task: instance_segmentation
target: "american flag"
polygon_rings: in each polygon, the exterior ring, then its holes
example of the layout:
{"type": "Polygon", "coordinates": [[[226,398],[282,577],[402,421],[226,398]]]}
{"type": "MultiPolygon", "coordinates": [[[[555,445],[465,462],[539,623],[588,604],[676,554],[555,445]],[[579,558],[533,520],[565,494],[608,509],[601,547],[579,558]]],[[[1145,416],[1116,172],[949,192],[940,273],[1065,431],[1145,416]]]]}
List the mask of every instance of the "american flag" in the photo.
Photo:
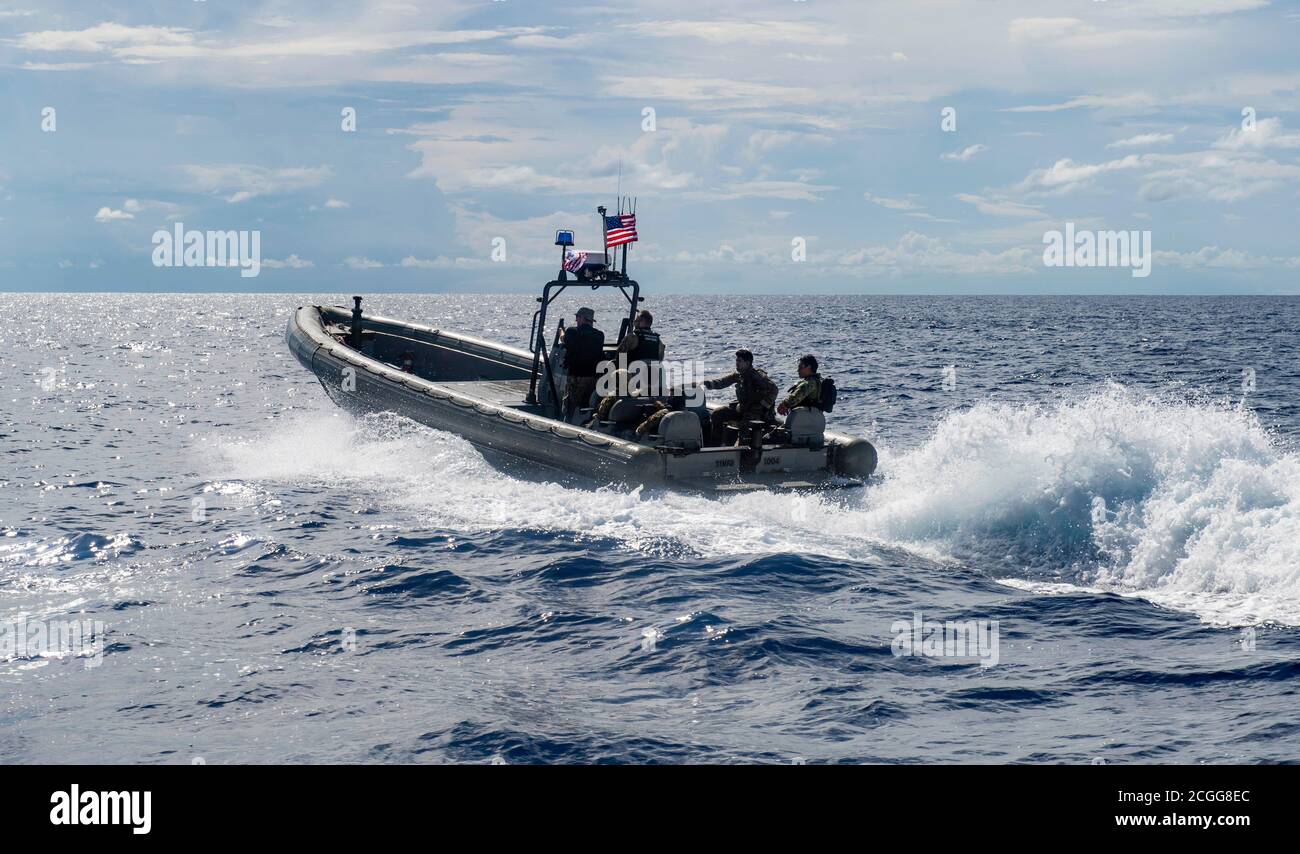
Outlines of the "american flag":
{"type": "Polygon", "coordinates": [[[608,247],[615,247],[637,241],[636,218],[634,214],[606,216],[606,243],[608,247]]]}
{"type": "Polygon", "coordinates": [[[569,272],[577,272],[581,270],[586,261],[588,252],[584,251],[567,250],[565,254],[563,269],[569,272]]]}

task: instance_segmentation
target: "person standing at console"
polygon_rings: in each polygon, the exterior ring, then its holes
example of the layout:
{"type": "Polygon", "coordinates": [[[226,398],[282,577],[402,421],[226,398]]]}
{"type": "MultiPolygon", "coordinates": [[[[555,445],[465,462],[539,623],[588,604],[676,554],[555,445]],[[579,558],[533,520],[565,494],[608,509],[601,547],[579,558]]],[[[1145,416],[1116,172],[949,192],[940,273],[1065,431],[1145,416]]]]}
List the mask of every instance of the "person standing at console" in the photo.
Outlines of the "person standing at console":
{"type": "Polygon", "coordinates": [[[634,324],[634,329],[628,333],[618,345],[618,352],[626,354],[628,372],[632,375],[642,373],[649,385],[651,394],[658,394],[661,386],[659,370],[665,351],[665,346],[657,333],[653,331],[653,315],[647,310],[642,310],[637,314],[634,324]],[[644,368],[637,367],[636,362],[644,363],[644,368]]]}
{"type": "Polygon", "coordinates": [[[583,307],[576,312],[574,325],[565,331],[563,341],[565,348],[564,366],[568,376],[564,401],[565,420],[571,420],[577,409],[587,405],[596,386],[597,365],[604,359],[604,333],[594,326],[595,313],[591,308],[583,307]]]}

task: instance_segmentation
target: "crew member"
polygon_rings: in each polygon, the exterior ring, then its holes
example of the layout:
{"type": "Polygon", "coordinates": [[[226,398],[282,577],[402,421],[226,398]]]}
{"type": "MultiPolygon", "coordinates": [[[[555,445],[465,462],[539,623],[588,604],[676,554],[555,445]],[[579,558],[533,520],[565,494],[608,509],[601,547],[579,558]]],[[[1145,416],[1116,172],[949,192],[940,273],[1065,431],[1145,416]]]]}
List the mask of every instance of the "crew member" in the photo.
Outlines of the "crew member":
{"type": "Polygon", "coordinates": [[[602,395],[592,418],[586,426],[592,429],[596,428],[601,421],[608,420],[614,406],[619,400],[634,399],[640,396],[641,392],[640,383],[625,370],[618,370],[611,373],[605,381],[608,385],[608,393],[602,395]]]}
{"type": "Polygon", "coordinates": [[[798,382],[790,388],[786,398],[776,407],[781,415],[787,415],[790,410],[803,406],[816,406],[820,403],[821,379],[818,373],[818,362],[814,355],[805,355],[798,362],[797,370],[800,378],[798,382]]]}
{"type": "Polygon", "coordinates": [[[571,421],[577,409],[587,405],[596,386],[597,365],[604,359],[604,333],[594,326],[595,312],[590,307],[582,307],[576,312],[574,325],[565,330],[563,341],[565,347],[564,366],[567,373],[567,381],[564,399],[564,413],[566,421],[571,421]]]}
{"type": "Polygon", "coordinates": [[[641,310],[636,316],[633,327],[618,345],[618,351],[625,354],[628,371],[634,376],[640,375],[647,386],[646,391],[651,395],[658,395],[662,388],[661,364],[665,351],[665,347],[658,334],[653,331],[653,315],[647,310],[641,310]]]}
{"type": "Polygon", "coordinates": [[[627,353],[629,363],[634,361],[655,362],[662,361],[665,351],[665,347],[658,334],[652,330],[653,316],[649,310],[641,310],[636,317],[633,328],[618,345],[618,351],[627,353]]]}
{"type": "Polygon", "coordinates": [[[711,440],[716,443],[722,439],[726,421],[762,421],[770,423],[774,421],[772,413],[778,392],[777,385],[762,371],[754,367],[752,351],[740,349],[735,352],[735,371],[722,377],[706,380],[701,384],[707,389],[714,390],[736,385],[736,400],[711,412],[711,440]]]}

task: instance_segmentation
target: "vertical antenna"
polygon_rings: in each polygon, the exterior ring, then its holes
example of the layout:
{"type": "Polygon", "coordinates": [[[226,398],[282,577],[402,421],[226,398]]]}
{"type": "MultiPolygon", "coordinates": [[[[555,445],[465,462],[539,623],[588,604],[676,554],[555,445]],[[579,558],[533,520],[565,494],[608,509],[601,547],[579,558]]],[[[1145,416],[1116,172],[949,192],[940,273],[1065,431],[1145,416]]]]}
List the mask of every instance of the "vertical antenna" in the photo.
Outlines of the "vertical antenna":
{"type": "MultiPolygon", "coordinates": [[[[627,255],[631,245],[632,244],[628,243],[623,246],[622,272],[626,276],[627,255]]],[[[632,197],[629,202],[629,213],[634,216],[636,212],[636,198],[632,197]]]]}
{"type": "Polygon", "coordinates": [[[603,206],[598,206],[597,210],[601,220],[603,246],[603,262],[609,264],[607,234],[607,225],[605,215],[607,209],[603,206]]]}

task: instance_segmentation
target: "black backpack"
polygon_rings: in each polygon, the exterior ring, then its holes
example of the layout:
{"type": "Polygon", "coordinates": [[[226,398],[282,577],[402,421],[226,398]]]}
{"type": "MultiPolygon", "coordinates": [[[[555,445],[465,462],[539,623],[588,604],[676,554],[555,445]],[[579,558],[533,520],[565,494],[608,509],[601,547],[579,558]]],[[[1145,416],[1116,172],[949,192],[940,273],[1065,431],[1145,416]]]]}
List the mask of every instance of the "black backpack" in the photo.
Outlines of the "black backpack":
{"type": "Polygon", "coordinates": [[[816,406],[822,411],[827,413],[832,412],[837,398],[837,390],[833,378],[827,377],[821,380],[819,400],[816,406]]]}

